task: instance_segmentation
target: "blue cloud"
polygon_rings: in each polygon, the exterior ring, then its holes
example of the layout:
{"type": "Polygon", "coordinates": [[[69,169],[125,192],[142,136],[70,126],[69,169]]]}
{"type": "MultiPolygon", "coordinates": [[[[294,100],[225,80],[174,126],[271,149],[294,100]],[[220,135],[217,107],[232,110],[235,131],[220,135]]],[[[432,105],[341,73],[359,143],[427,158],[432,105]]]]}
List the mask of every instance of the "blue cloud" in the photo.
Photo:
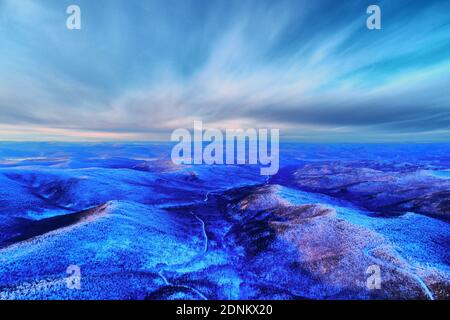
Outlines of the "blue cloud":
{"type": "Polygon", "coordinates": [[[100,137],[114,139],[168,139],[171,129],[182,126],[192,126],[193,119],[201,119],[208,125],[219,127],[234,126],[279,127],[286,138],[302,140],[348,141],[355,140],[440,140],[450,138],[450,28],[449,3],[441,1],[379,1],[382,11],[382,30],[370,31],[365,27],[367,6],[373,1],[195,1],[138,1],[102,0],[96,1],[0,0],[0,139],[83,139],[100,137]],[[66,7],[71,4],[79,4],[82,12],[82,31],[66,30],[66,7]]]}

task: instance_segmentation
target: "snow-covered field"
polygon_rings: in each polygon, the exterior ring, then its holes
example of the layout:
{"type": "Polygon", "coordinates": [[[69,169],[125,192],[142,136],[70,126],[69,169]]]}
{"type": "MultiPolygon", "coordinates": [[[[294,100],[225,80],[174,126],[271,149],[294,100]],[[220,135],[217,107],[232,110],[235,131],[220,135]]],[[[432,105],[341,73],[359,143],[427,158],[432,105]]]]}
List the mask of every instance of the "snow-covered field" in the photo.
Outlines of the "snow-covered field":
{"type": "Polygon", "coordinates": [[[170,145],[162,143],[93,144],[26,143],[0,143],[0,299],[332,299],[450,299],[450,178],[450,145],[318,145],[282,144],[279,174],[267,180],[256,166],[175,166],[170,160],[170,145]],[[368,268],[379,266],[381,288],[367,288],[368,268]],[[68,287],[68,266],[77,266],[80,271],[80,289],[68,287]]]}

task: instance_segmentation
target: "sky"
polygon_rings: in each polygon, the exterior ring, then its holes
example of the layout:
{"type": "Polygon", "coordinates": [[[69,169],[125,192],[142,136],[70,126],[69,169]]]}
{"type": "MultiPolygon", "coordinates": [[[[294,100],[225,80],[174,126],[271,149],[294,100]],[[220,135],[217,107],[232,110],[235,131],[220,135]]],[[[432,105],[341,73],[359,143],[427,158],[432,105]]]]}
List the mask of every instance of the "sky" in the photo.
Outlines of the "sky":
{"type": "Polygon", "coordinates": [[[47,141],[106,141],[169,140],[171,132],[177,128],[192,128],[195,120],[203,121],[204,128],[279,128],[283,140],[305,142],[450,142],[450,1],[421,0],[370,1],[242,0],[95,0],[0,0],[0,140],[47,141]],[[368,30],[366,8],[373,3],[381,7],[381,30],[368,30]],[[73,3],[81,8],[81,30],[68,30],[66,8],[73,3]]]}

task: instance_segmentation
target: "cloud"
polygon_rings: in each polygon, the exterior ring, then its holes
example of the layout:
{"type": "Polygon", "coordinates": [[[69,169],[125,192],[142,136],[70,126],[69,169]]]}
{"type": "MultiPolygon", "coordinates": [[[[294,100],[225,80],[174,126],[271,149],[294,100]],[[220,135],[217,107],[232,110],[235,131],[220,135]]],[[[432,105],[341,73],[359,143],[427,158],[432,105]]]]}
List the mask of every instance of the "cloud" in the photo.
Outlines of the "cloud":
{"type": "Polygon", "coordinates": [[[316,141],[385,140],[439,140],[449,136],[446,129],[450,128],[450,96],[448,88],[450,79],[450,19],[445,13],[449,6],[436,0],[418,6],[405,1],[382,3],[383,27],[382,31],[370,31],[365,28],[365,4],[361,2],[350,3],[287,1],[210,2],[192,1],[183,5],[157,1],[143,1],[128,5],[118,1],[93,5],[89,2],[81,1],[84,30],[77,34],[64,29],[64,22],[65,8],[37,1],[37,11],[18,8],[8,0],[0,18],[0,33],[7,38],[0,52],[6,57],[0,65],[5,72],[0,72],[0,139],[22,138],[31,139],[76,139],[77,134],[82,139],[169,139],[171,130],[180,127],[192,127],[193,120],[202,120],[209,127],[278,127],[286,138],[316,141]],[[4,35],[11,29],[18,30],[16,37],[4,35]],[[27,125],[36,129],[31,131],[24,130],[27,125]]]}

